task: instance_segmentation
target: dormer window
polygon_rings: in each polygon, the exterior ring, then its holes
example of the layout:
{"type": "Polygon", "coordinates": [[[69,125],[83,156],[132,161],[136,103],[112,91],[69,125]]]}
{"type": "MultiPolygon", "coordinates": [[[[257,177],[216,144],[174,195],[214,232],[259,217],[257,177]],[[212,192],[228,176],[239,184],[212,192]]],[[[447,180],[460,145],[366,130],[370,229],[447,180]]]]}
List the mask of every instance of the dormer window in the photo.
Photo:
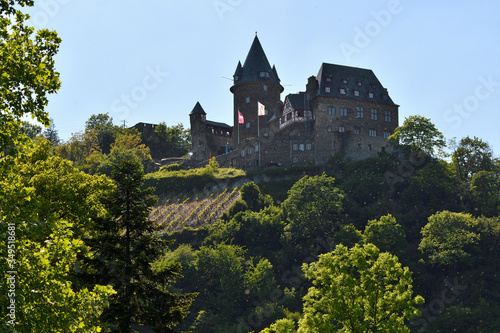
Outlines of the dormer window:
{"type": "Polygon", "coordinates": [[[368,95],[369,98],[372,99],[374,98],[374,96],[373,92],[369,92],[368,95]]]}
{"type": "Polygon", "coordinates": [[[342,79],[343,84],[347,84],[348,82],[348,80],[344,78],[345,79],[342,79]]]}
{"type": "Polygon", "coordinates": [[[362,82],[360,81],[358,81],[357,84],[358,86],[362,86],[362,82]]]}
{"type": "Polygon", "coordinates": [[[325,93],[330,93],[331,91],[331,87],[327,86],[326,88],[325,86],[325,93]]]}
{"type": "Polygon", "coordinates": [[[326,77],[326,81],[329,82],[331,82],[331,77],[326,77]]]}
{"type": "Polygon", "coordinates": [[[269,78],[269,72],[260,72],[259,74],[261,78],[269,78]]]}
{"type": "Polygon", "coordinates": [[[359,90],[354,90],[354,96],[360,96],[360,94],[359,90]]]}
{"type": "Polygon", "coordinates": [[[238,81],[239,80],[239,76],[237,75],[235,75],[234,78],[235,81],[238,81]]]}
{"type": "Polygon", "coordinates": [[[346,94],[346,89],[344,88],[340,88],[339,92],[340,90],[340,94],[346,94]]]}

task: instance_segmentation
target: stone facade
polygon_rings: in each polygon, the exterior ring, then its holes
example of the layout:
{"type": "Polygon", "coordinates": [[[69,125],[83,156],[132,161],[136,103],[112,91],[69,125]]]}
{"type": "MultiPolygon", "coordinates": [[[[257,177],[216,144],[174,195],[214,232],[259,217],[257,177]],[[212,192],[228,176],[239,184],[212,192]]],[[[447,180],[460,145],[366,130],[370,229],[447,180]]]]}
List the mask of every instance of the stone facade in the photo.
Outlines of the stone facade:
{"type": "Polygon", "coordinates": [[[387,143],[387,137],[393,133],[398,124],[398,105],[393,102],[384,88],[371,70],[323,63],[317,75],[309,78],[304,92],[287,95],[282,102],[280,95],[283,90],[275,66],[271,67],[256,35],[244,64],[238,63],[234,76],[234,84],[230,89],[234,96],[233,126],[207,121],[205,112],[198,103],[190,114],[193,143],[192,162],[197,163],[205,163],[212,156],[217,156],[218,163],[225,166],[246,167],[303,164],[324,165],[334,154],[340,154],[346,158],[356,160],[363,159],[391,149],[387,143]],[[265,114],[258,116],[258,103],[265,105],[265,114]]]}

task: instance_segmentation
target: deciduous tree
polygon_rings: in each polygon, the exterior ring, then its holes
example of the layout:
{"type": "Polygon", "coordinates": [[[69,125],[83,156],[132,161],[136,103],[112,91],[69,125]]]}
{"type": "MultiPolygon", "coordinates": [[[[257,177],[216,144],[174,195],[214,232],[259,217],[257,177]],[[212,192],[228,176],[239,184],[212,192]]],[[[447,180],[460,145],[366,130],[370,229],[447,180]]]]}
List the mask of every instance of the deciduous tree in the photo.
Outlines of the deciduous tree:
{"type": "Polygon", "coordinates": [[[411,273],[407,267],[402,267],[397,258],[389,253],[380,253],[376,246],[372,244],[361,246],[357,245],[351,249],[339,244],[333,252],[320,255],[318,261],[303,265],[303,270],[307,278],[312,280],[313,285],[304,298],[304,309],[303,317],[299,322],[298,333],[325,332],[410,332],[404,321],[420,314],[415,305],[423,303],[423,298],[419,296],[414,297],[413,293],[411,273]]]}

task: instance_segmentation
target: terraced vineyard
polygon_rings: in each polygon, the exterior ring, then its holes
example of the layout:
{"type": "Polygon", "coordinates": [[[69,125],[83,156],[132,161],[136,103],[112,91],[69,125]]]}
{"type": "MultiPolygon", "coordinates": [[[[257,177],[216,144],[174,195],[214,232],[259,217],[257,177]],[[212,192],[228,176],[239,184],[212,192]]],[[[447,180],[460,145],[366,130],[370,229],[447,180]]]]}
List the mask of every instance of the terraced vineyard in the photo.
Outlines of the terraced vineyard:
{"type": "Polygon", "coordinates": [[[204,194],[192,195],[182,195],[164,198],[159,198],[158,204],[154,207],[150,215],[150,219],[160,224],[169,226],[167,228],[167,232],[178,231],[185,227],[191,227],[193,228],[212,223],[218,220],[224,211],[228,209],[241,195],[237,187],[233,189],[227,189],[221,192],[213,192],[204,194]]]}

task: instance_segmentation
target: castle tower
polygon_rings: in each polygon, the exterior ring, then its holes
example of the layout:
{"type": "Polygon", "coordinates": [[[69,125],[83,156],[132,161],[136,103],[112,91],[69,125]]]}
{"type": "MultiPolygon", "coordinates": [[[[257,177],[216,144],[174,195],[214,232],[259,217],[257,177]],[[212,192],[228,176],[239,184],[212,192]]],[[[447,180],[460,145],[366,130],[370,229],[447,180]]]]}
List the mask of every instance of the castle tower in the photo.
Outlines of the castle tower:
{"type": "Polygon", "coordinates": [[[238,144],[238,125],[239,127],[239,133],[240,143],[246,139],[257,138],[259,124],[261,137],[266,131],[266,125],[273,116],[279,112],[278,107],[280,100],[280,95],[284,88],[282,87],[275,66],[271,67],[258,38],[256,34],[243,66],[239,61],[234,76],[234,84],[230,89],[234,96],[234,141],[235,148],[238,144]],[[266,115],[258,117],[258,101],[266,107],[266,115]],[[239,124],[238,111],[241,112],[244,118],[244,124],[239,124]]]}
{"type": "Polygon", "coordinates": [[[190,127],[192,139],[192,156],[193,160],[205,160],[207,153],[206,130],[206,113],[198,101],[190,114],[190,127]]]}

